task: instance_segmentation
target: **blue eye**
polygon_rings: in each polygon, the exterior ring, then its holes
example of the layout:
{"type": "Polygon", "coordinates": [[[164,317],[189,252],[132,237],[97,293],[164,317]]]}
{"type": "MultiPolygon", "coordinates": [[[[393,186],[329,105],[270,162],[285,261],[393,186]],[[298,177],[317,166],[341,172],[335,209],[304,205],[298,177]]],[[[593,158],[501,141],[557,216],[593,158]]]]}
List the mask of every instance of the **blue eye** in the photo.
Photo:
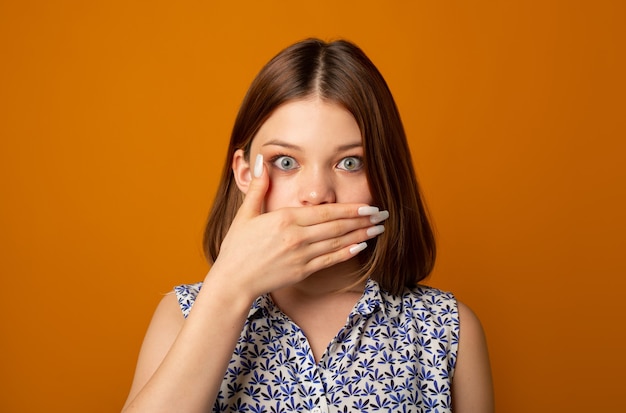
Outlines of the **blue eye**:
{"type": "Polygon", "coordinates": [[[283,155],[276,157],[272,160],[273,165],[277,167],[282,170],[288,171],[296,168],[299,166],[295,159],[289,156],[283,155]]]}
{"type": "Polygon", "coordinates": [[[355,171],[360,170],[363,166],[363,161],[361,157],[354,156],[350,156],[342,159],[338,164],[337,167],[340,169],[348,171],[355,171]]]}

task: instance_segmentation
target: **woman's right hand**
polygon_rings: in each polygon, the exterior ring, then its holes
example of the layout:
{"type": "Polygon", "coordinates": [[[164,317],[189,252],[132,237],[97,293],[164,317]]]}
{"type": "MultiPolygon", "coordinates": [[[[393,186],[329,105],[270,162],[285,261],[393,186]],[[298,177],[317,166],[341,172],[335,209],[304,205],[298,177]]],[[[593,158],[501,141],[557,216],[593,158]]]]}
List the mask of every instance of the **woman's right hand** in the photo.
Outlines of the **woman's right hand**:
{"type": "Polygon", "coordinates": [[[175,295],[166,295],[155,313],[142,347],[133,384],[124,411],[128,412],[195,411],[208,411],[214,402],[252,301],[260,295],[297,282],[315,272],[354,257],[361,249],[365,240],[372,238],[381,232],[367,232],[371,228],[382,229],[376,223],[383,221],[388,214],[362,204],[331,204],[282,209],[263,214],[264,199],[269,186],[269,176],[262,163],[259,176],[253,178],[245,198],[224,240],[218,257],[206,278],[205,283],[188,318],[184,321],[175,295]]]}
{"type": "Polygon", "coordinates": [[[279,209],[263,214],[264,199],[269,187],[269,175],[261,159],[255,164],[255,173],[243,202],[221,246],[219,254],[207,278],[216,276],[223,277],[230,285],[250,294],[249,298],[253,299],[262,294],[300,281],[316,272],[352,258],[366,246],[365,241],[382,233],[383,227],[377,224],[388,217],[388,213],[363,204],[327,204],[279,209]]]}

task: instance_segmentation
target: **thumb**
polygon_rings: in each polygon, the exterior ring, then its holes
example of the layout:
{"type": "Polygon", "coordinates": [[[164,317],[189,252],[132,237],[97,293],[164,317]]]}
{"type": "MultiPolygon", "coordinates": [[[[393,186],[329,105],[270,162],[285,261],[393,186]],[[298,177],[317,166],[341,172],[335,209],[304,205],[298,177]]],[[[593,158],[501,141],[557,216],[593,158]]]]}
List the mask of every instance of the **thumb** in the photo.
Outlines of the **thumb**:
{"type": "Polygon", "coordinates": [[[252,172],[252,178],[243,202],[240,208],[240,213],[245,216],[251,218],[260,215],[263,211],[263,207],[265,196],[269,187],[269,177],[264,164],[263,155],[259,153],[256,157],[254,168],[252,172]]]}

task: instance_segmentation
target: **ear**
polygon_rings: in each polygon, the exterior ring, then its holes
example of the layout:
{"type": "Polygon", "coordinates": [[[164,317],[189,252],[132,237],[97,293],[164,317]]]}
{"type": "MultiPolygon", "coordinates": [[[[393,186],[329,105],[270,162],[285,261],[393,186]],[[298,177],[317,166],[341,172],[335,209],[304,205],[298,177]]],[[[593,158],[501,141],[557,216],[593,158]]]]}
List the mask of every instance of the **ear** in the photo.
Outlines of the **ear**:
{"type": "Polygon", "coordinates": [[[248,162],[245,158],[244,152],[241,148],[234,152],[232,163],[232,167],[234,178],[239,189],[242,193],[246,194],[248,190],[252,177],[252,173],[249,161],[248,162]]]}

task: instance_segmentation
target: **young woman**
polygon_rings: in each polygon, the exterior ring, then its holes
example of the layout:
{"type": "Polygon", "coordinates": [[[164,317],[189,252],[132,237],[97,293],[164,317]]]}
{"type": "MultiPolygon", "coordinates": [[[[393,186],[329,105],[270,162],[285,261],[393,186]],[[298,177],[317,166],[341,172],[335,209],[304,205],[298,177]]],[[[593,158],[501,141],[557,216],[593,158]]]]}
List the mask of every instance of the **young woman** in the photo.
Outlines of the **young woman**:
{"type": "Polygon", "coordinates": [[[245,97],[234,126],[221,182],[205,233],[205,250],[212,266],[203,283],[179,286],[159,304],[142,346],[133,383],[124,412],[160,412],[306,412],[384,411],[389,412],[493,412],[492,384],[484,334],[476,316],[450,294],[417,284],[432,271],[436,247],[417,183],[403,127],[394,100],[381,74],[359,48],[345,40],[327,43],[312,38],[284,49],[261,70],[245,97]]]}

